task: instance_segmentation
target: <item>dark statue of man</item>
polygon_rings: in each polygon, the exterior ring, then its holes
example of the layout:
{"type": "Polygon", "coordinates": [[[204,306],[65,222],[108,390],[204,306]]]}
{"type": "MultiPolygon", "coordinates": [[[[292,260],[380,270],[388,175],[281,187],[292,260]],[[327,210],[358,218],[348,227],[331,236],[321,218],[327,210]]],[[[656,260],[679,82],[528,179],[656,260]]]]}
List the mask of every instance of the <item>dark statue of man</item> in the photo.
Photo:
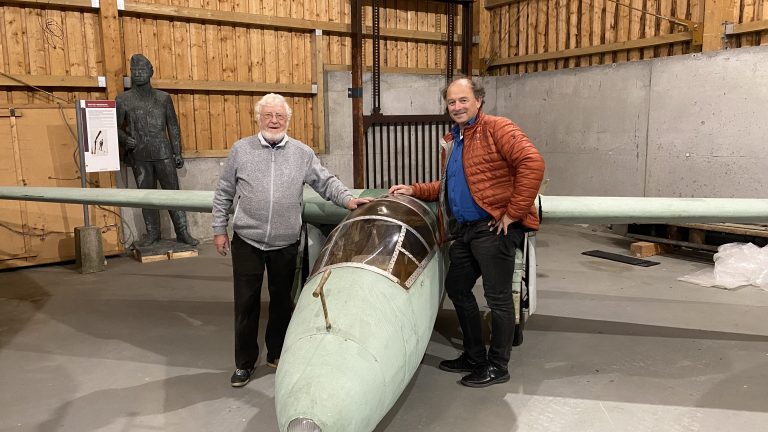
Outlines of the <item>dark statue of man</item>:
{"type": "MultiPolygon", "coordinates": [[[[182,168],[184,164],[181,154],[181,140],[180,129],[171,97],[168,93],[152,88],[150,82],[153,72],[153,67],[149,60],[141,54],[134,54],[130,61],[132,87],[116,97],[116,101],[119,142],[122,148],[124,162],[132,168],[137,186],[141,189],[155,189],[158,180],[162,189],[179,189],[179,182],[176,170],[182,168]]],[[[142,209],[143,217],[147,231],[146,237],[136,245],[146,247],[160,240],[160,215],[157,209],[142,209]]],[[[184,243],[194,246],[200,243],[189,234],[185,211],[169,211],[175,229],[177,242],[184,243]]]]}

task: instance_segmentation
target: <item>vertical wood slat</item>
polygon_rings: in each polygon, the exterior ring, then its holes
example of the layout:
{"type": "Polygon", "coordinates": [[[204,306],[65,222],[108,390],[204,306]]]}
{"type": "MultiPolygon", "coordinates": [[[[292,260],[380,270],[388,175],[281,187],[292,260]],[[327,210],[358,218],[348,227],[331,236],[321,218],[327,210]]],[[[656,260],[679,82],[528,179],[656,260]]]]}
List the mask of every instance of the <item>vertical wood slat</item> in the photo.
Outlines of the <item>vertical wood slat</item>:
{"type": "MultiPolygon", "coordinates": [[[[580,47],[579,34],[579,19],[581,4],[581,0],[569,0],[569,39],[568,48],[571,49],[580,47]]],[[[578,58],[572,57],[567,60],[569,68],[577,67],[580,63],[578,58]]]]}

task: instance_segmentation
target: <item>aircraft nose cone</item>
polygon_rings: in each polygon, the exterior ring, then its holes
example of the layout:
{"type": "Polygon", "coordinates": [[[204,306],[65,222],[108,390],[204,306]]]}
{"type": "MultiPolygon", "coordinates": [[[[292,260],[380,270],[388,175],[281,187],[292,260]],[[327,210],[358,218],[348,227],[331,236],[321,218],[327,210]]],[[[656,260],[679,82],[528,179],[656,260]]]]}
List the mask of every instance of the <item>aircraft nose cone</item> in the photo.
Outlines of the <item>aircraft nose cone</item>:
{"type": "Polygon", "coordinates": [[[311,419],[300,417],[294,419],[289,423],[287,428],[287,432],[322,432],[320,427],[311,419]]]}

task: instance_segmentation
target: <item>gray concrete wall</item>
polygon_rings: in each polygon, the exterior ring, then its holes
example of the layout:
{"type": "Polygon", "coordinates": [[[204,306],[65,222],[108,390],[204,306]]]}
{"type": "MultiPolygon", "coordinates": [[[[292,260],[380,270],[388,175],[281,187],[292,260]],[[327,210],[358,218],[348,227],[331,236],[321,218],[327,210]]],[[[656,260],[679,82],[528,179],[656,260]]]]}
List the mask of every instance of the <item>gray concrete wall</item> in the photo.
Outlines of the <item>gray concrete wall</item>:
{"type": "MultiPolygon", "coordinates": [[[[326,142],[327,154],[320,155],[323,164],[346,184],[351,187],[353,183],[352,160],[352,100],[347,95],[347,89],[351,87],[351,72],[328,72],[326,76],[326,142]]],[[[444,76],[431,75],[382,74],[381,83],[382,92],[381,99],[382,113],[387,115],[428,114],[439,114],[444,108],[440,95],[440,90],[445,83],[444,76]]],[[[365,73],[363,79],[363,113],[370,114],[372,105],[371,73],[365,73]]]]}
{"type": "Polygon", "coordinates": [[[764,106],[768,106],[768,47],[756,47],[701,55],[677,56],[638,62],[497,78],[496,112],[517,122],[541,150],[547,162],[547,194],[555,195],[729,197],[764,197],[766,155],[763,149],[768,130],[764,106]]]}

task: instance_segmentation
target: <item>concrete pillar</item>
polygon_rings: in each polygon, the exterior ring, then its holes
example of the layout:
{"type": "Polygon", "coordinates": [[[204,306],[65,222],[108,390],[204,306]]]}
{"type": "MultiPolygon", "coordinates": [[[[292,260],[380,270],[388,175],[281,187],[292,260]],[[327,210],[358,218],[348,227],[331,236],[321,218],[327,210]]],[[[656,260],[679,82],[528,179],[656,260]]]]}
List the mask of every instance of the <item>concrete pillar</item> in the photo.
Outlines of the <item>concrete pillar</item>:
{"type": "Polygon", "coordinates": [[[82,274],[104,271],[105,261],[100,227],[96,226],[82,226],[75,228],[75,242],[76,264],[82,274]]]}

